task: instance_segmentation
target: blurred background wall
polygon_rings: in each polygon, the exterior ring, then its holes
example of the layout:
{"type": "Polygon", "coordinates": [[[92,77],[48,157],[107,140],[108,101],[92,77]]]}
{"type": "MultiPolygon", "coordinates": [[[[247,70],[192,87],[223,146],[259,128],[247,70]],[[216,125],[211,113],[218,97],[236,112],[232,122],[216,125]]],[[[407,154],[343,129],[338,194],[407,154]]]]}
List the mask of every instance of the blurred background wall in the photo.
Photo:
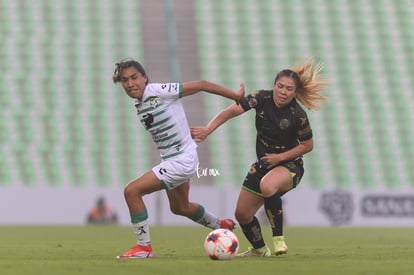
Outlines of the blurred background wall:
{"type": "MultiPolygon", "coordinates": [[[[414,165],[413,94],[414,56],[414,2],[407,0],[296,0],[288,1],[266,0],[157,0],[153,1],[105,0],[0,0],[0,224],[83,223],[87,210],[99,195],[105,195],[121,214],[121,222],[129,223],[122,190],[127,183],[160,161],[149,136],[138,123],[132,102],[111,79],[115,63],[124,57],[133,57],[144,64],[151,82],[181,82],[199,79],[214,81],[236,90],[243,81],[247,92],[271,88],[276,74],[279,70],[292,67],[309,56],[325,63],[324,73],[328,74],[332,83],[326,93],[330,100],[321,111],[308,113],[314,132],[315,150],[305,157],[305,176],[300,186],[285,197],[288,224],[297,225],[414,225],[414,165]],[[28,216],[28,209],[38,214],[28,216]]],[[[220,215],[232,215],[239,187],[255,156],[254,112],[249,112],[225,124],[199,146],[200,170],[192,185],[193,198],[202,202],[220,215]]],[[[233,102],[201,92],[193,97],[183,99],[191,126],[204,125],[219,111],[233,102]]],[[[154,224],[187,223],[184,219],[173,218],[168,212],[164,192],[147,196],[154,224]]]]}

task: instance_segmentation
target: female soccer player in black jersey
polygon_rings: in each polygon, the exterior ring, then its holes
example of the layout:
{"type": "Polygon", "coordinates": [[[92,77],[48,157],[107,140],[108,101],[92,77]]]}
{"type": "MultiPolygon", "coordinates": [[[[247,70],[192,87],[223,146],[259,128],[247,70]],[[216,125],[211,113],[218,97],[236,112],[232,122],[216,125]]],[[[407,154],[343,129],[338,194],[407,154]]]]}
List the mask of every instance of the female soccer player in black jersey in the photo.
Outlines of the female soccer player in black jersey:
{"type": "Polygon", "coordinates": [[[239,254],[239,256],[271,256],[271,251],[264,241],[259,222],[255,215],[263,205],[271,226],[274,243],[274,251],[276,255],[286,254],[288,249],[283,236],[283,216],[281,196],[298,185],[304,173],[302,156],[313,149],[312,130],[306,113],[298,101],[305,107],[309,109],[319,109],[318,101],[323,101],[328,99],[320,93],[328,84],[326,79],[321,78],[320,73],[322,67],[321,63],[315,64],[313,60],[309,60],[291,70],[286,69],[279,72],[276,76],[272,90],[261,90],[253,92],[242,99],[239,105],[234,104],[222,111],[204,127],[195,127],[191,129],[193,138],[198,142],[202,141],[218,127],[230,119],[252,109],[256,110],[255,124],[257,132],[256,143],[256,150],[257,160],[252,165],[243,183],[239,196],[235,212],[235,216],[241,227],[245,236],[252,245],[246,252],[239,254]]]}

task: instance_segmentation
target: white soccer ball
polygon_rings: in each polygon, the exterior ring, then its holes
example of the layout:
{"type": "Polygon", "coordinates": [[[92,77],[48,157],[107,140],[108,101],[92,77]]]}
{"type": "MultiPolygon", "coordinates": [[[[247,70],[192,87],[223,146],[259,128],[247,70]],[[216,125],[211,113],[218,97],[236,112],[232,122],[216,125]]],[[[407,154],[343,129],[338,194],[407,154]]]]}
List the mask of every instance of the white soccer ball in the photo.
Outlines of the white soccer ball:
{"type": "Polygon", "coordinates": [[[211,259],[216,260],[229,260],[233,258],[237,254],[239,247],[239,242],[237,237],[232,231],[225,229],[217,229],[210,232],[207,236],[204,243],[205,250],[207,254],[211,259]]]}

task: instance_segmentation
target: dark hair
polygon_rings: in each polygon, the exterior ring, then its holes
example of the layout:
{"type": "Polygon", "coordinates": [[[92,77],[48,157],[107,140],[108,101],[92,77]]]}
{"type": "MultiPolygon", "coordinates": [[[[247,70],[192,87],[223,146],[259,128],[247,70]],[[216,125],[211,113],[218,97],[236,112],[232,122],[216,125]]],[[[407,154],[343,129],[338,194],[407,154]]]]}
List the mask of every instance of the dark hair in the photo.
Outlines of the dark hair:
{"type": "Polygon", "coordinates": [[[276,75],[274,82],[275,85],[277,81],[280,77],[284,76],[292,78],[294,80],[296,87],[296,89],[300,88],[302,85],[299,75],[294,71],[289,69],[285,69],[281,71],[276,75]]]}
{"type": "Polygon", "coordinates": [[[146,74],[144,67],[137,61],[131,58],[126,58],[115,64],[116,66],[112,78],[115,84],[116,83],[121,81],[121,74],[123,69],[131,67],[135,67],[141,74],[142,76],[147,77],[147,80],[145,84],[148,84],[148,77],[146,74]]]}

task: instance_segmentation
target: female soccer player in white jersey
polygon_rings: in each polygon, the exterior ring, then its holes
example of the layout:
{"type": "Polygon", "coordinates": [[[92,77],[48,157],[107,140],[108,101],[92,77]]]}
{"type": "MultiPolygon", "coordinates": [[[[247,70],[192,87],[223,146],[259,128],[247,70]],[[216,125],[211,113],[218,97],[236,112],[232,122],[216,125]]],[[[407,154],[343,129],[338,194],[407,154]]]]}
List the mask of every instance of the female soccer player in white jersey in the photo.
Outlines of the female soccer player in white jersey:
{"type": "Polygon", "coordinates": [[[140,122],[151,135],[158,148],[162,161],[150,170],[128,184],[124,190],[124,196],[129,209],[131,220],[138,243],[117,258],[153,258],[153,251],[150,240],[147,209],[142,199],[144,195],[166,189],[172,213],[184,216],[202,225],[212,229],[221,228],[234,229],[236,223],[231,219],[220,219],[207,211],[198,203],[189,201],[189,180],[196,172],[198,161],[198,157],[196,149],[197,145],[192,138],[184,110],[179,99],[202,91],[226,97],[237,102],[244,97],[244,85],[240,84],[240,89],[236,92],[220,85],[203,80],[183,83],[149,83],[148,77],[142,65],[133,59],[125,59],[116,64],[116,68],[113,75],[113,81],[116,83],[120,82],[127,95],[135,100],[135,105],[140,122]]]}

